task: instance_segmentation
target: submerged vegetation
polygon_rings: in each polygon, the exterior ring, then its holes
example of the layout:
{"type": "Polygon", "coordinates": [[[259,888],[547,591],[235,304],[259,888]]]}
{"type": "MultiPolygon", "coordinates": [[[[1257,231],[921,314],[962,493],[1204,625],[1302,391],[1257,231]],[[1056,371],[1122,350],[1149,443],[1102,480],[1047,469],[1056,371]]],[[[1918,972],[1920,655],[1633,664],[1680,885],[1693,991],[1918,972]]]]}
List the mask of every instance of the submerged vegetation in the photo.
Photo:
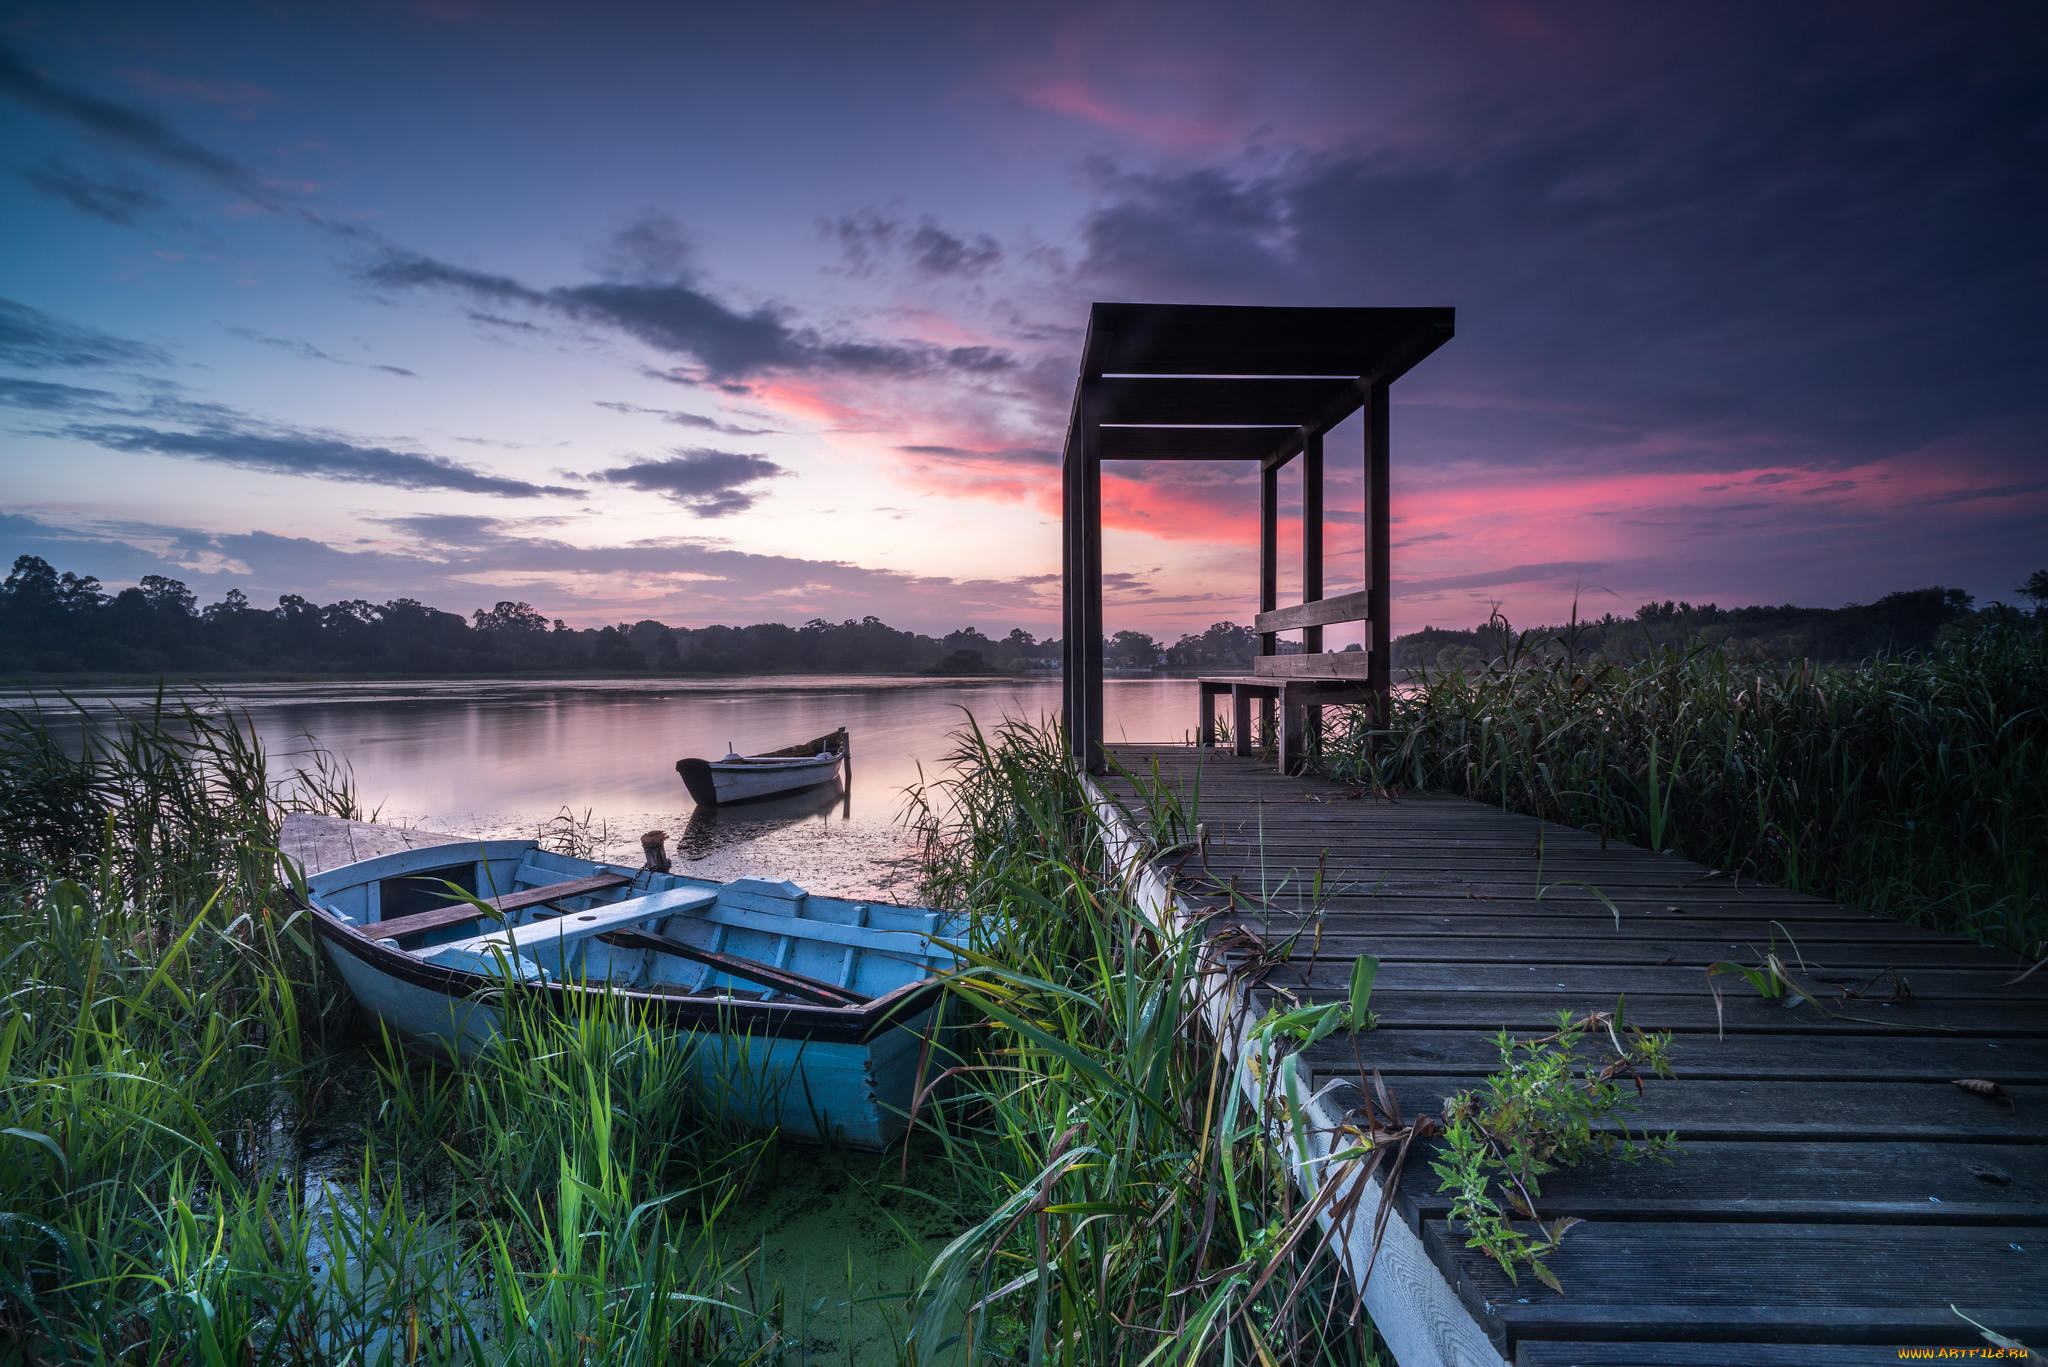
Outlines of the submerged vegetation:
{"type": "Polygon", "coordinates": [[[1745,661],[1706,641],[1674,644],[1616,660],[1590,655],[1570,632],[1511,632],[1500,623],[1501,652],[1491,663],[1428,673],[1396,696],[1384,728],[1351,721],[1331,739],[1326,760],[1341,777],[1382,787],[1444,790],[1697,861],[1740,878],[1754,878],[2041,956],[2048,941],[2048,622],[2011,613],[1933,653],[1842,667],[1745,661]]]}

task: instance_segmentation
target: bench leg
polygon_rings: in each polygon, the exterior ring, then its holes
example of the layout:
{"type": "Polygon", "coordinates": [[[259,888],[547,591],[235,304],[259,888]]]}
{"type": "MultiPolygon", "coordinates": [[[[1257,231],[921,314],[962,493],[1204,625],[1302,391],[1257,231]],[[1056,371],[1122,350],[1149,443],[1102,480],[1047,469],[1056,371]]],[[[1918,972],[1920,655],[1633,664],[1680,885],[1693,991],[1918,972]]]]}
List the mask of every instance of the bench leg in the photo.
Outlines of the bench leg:
{"type": "Polygon", "coordinates": [[[1218,690],[1206,684],[1198,684],[1200,703],[1200,713],[1197,734],[1197,745],[1201,748],[1213,748],[1216,742],[1215,723],[1215,703],[1218,690]]]}
{"type": "Polygon", "coordinates": [[[1280,727],[1278,741],[1279,773],[1290,774],[1301,771],[1305,754],[1303,730],[1305,708],[1301,705],[1284,703],[1279,708],[1280,727]]]}
{"type": "Polygon", "coordinates": [[[1234,685],[1231,690],[1233,710],[1233,747],[1235,756],[1249,757],[1253,754],[1251,716],[1251,695],[1243,687],[1234,685]]]}

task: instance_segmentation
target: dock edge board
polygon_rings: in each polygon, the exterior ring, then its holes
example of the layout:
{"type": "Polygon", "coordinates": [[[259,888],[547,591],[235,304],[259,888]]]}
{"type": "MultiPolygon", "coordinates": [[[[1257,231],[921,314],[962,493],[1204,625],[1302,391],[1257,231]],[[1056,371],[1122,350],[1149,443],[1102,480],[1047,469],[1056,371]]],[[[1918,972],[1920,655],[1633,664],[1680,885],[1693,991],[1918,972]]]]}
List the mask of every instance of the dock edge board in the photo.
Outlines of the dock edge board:
{"type": "MultiPolygon", "coordinates": [[[[1372,1221],[1353,1219],[1338,1253],[1354,1289],[1364,1280],[1364,1303],[1378,1335],[1402,1367],[1511,1367],[1499,1347],[1472,1315],[1409,1225],[1399,1217],[1388,1220],[1375,1263],[1372,1247],[1372,1221]]],[[[1127,879],[1134,903],[1160,928],[1186,929],[1195,918],[1174,896],[1164,879],[1141,858],[1143,843],[1129,827],[1121,806],[1088,774],[1080,780],[1105,834],[1107,851],[1127,879]]],[[[1342,1118],[1341,1088],[1300,1099],[1311,1128],[1306,1147],[1315,1160],[1298,1168],[1297,1183],[1306,1199],[1315,1199],[1317,1179],[1333,1146],[1333,1134],[1342,1118]]],[[[1210,991],[1203,993],[1204,1013],[1237,1078],[1247,1078],[1242,1062],[1250,1021],[1233,993],[1210,991]]],[[[1383,1187],[1378,1174],[1368,1179],[1358,1210],[1377,1211],[1383,1187]]],[[[1298,1142],[1289,1122],[1281,1121],[1289,1145],[1298,1142]]],[[[1248,1097],[1256,1106],[1261,1099],[1246,1082],[1248,1097]]],[[[1318,1225],[1327,1230],[1331,1216],[1318,1216],[1318,1225]]],[[[1206,975],[1221,985],[1224,973],[1206,975]]]]}

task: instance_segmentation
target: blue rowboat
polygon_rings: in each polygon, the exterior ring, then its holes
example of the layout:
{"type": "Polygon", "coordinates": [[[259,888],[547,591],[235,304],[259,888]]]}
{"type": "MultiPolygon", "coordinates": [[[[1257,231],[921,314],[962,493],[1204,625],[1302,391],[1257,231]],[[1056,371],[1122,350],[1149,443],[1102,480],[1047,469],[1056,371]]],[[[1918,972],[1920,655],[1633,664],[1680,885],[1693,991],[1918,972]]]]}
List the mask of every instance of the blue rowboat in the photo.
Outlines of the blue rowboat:
{"type": "Polygon", "coordinates": [[[364,1010],[416,1045],[463,1058],[487,1047],[499,1030],[498,1002],[507,991],[529,991],[565,1013],[593,993],[628,999],[663,1027],[696,1034],[698,1067],[760,1126],[877,1151],[902,1135],[917,1080],[943,1070],[944,998],[938,975],[953,967],[965,919],[932,909],[811,896],[792,883],[746,878],[720,883],[645,867],[573,858],[545,851],[532,840],[468,840],[295,813],[285,818],[281,852],[303,878],[304,899],[333,966],[364,1010]],[[450,883],[486,905],[452,898],[450,883]]]}

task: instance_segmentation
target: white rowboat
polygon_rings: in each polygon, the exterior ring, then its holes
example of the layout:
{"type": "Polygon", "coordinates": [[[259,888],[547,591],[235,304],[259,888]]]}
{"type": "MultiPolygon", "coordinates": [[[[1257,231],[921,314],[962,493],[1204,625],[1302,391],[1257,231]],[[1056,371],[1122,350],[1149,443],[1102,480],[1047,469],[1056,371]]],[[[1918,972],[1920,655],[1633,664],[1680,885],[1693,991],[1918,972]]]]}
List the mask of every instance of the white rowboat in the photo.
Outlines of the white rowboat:
{"type": "Polygon", "coordinates": [[[675,764],[691,796],[701,806],[716,806],[759,799],[810,788],[835,781],[850,758],[849,734],[842,728],[829,735],[778,750],[755,755],[739,755],[729,745],[727,756],[714,762],[690,757],[675,764]]]}

